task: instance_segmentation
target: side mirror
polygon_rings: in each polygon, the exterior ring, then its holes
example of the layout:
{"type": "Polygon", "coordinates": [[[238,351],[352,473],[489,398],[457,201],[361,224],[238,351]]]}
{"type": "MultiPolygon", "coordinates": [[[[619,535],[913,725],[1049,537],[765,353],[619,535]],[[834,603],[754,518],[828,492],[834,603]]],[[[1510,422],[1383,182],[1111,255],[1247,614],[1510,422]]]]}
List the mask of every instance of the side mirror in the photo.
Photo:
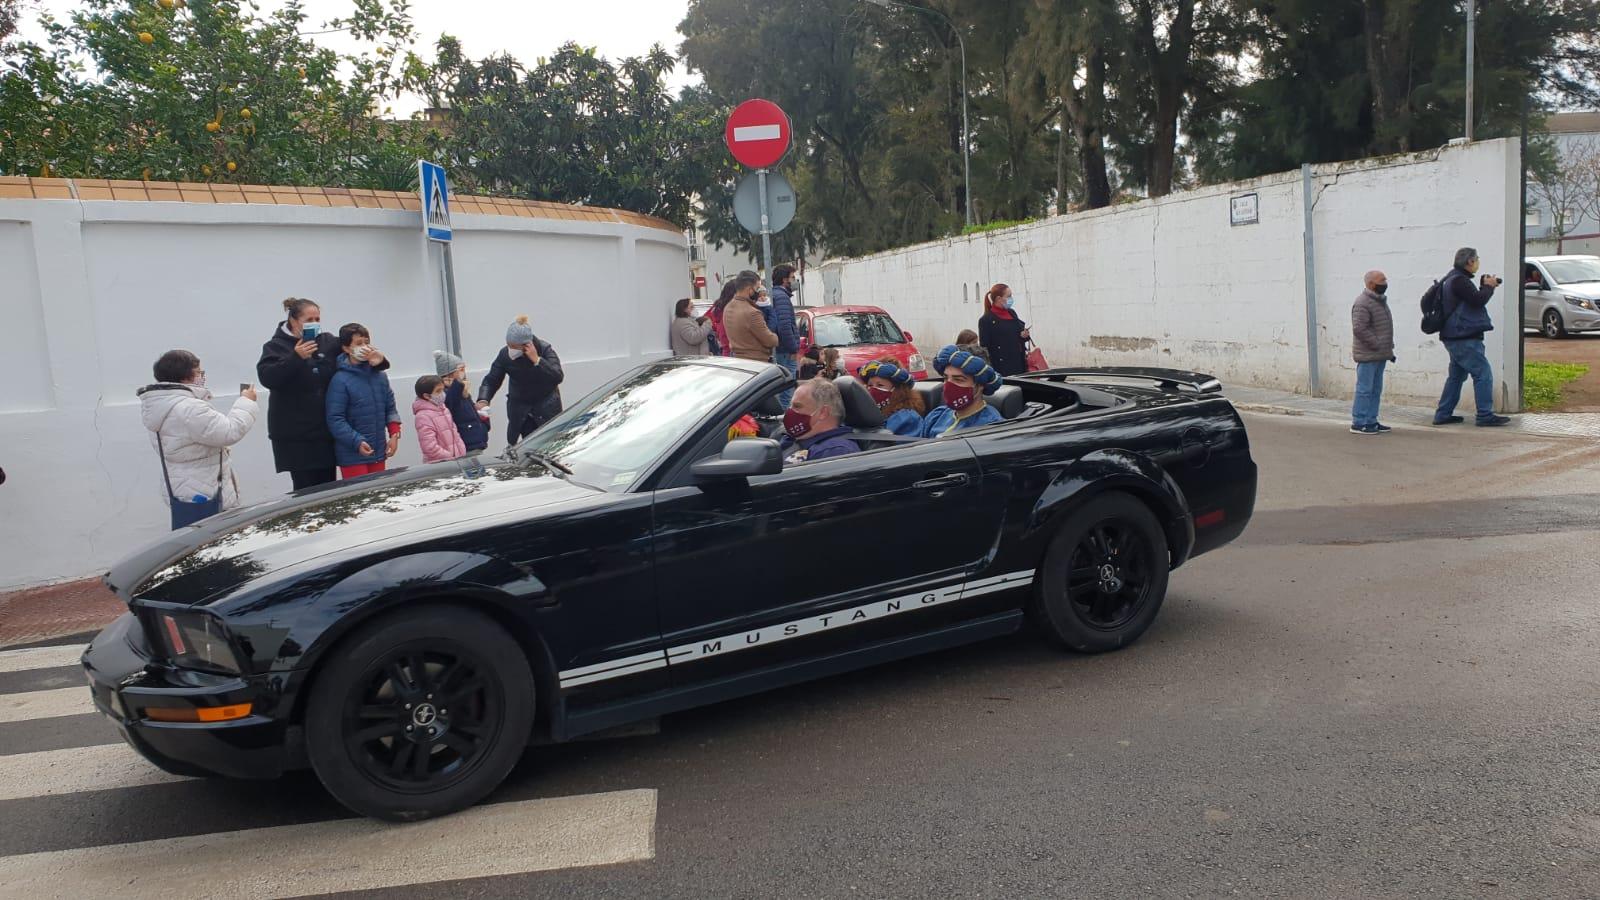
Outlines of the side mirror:
{"type": "Polygon", "coordinates": [[[908,331],[902,331],[903,338],[906,343],[910,343],[913,342],[913,338],[912,334],[908,331]]]}
{"type": "Polygon", "coordinates": [[[766,438],[741,438],[730,441],[718,456],[700,460],[691,465],[691,472],[699,480],[709,481],[750,478],[754,476],[780,474],[784,468],[779,442],[766,438]]]}

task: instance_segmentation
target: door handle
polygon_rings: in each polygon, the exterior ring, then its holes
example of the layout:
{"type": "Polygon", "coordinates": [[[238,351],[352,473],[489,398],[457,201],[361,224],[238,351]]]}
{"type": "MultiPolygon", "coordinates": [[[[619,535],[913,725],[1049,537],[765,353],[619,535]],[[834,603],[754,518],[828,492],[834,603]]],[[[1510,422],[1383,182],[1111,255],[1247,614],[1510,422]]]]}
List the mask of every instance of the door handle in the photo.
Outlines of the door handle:
{"type": "Polygon", "coordinates": [[[954,487],[963,486],[969,483],[969,477],[965,474],[956,474],[931,477],[913,484],[914,489],[936,491],[954,487]]]}

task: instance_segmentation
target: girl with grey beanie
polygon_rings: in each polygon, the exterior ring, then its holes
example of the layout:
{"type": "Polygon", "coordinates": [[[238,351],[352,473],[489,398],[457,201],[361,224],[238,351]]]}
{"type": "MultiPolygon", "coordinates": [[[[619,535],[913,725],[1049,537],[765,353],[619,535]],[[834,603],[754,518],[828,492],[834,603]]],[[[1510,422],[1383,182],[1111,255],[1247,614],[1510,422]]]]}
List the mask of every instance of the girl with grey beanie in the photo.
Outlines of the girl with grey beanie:
{"type": "Polygon", "coordinates": [[[480,452],[488,447],[489,413],[487,408],[479,410],[471,398],[465,363],[462,358],[446,351],[436,350],[433,354],[437,373],[444,383],[446,394],[445,404],[469,454],[480,452]]]}
{"type": "Polygon", "coordinates": [[[562,408],[559,386],[564,378],[559,358],[552,346],[535,335],[527,316],[516,317],[506,331],[506,345],[499,350],[478,392],[478,409],[487,409],[503,383],[509,378],[510,382],[507,399],[508,424],[507,433],[508,445],[514,445],[561,412],[562,408]]]}

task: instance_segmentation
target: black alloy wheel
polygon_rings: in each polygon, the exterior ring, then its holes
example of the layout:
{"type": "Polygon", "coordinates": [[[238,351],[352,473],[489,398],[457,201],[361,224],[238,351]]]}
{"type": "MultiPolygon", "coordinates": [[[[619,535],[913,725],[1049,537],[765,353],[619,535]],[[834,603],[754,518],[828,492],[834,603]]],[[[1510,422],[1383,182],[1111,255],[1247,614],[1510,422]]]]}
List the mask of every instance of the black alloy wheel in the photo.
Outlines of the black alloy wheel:
{"type": "Polygon", "coordinates": [[[1566,333],[1563,319],[1558,310],[1551,309],[1546,311],[1544,315],[1541,330],[1545,337],[1552,339],[1558,339],[1564,337],[1566,333]]]}
{"type": "Polygon", "coordinates": [[[384,616],[367,625],[332,650],[311,684],[306,716],[306,750],[319,777],[333,796],[355,812],[387,820],[412,821],[454,812],[477,802],[498,786],[518,760],[531,732],[535,707],[535,686],[527,659],[518,643],[493,621],[469,609],[427,605],[384,616]]]}
{"type": "Polygon", "coordinates": [[[504,701],[498,681],[489,676],[486,665],[474,652],[457,648],[431,649],[425,640],[397,648],[370,665],[364,674],[365,688],[349,691],[342,726],[346,749],[363,773],[375,782],[398,792],[428,792],[461,776],[480,763],[502,725],[504,701]]]}
{"type": "Polygon", "coordinates": [[[1170,570],[1169,547],[1159,520],[1146,504],[1129,494],[1112,492],[1093,498],[1068,515],[1051,542],[1039,574],[1030,613],[1037,624],[1054,639],[1078,652],[1102,652],[1123,647],[1137,639],[1151,625],[1164,599],[1170,570]]]}

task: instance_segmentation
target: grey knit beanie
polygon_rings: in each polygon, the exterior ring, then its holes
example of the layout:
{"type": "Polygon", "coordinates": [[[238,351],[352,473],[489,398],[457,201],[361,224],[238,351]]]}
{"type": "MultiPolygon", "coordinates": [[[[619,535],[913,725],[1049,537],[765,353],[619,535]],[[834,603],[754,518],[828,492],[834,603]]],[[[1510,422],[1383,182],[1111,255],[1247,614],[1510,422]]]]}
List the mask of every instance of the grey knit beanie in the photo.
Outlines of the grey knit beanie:
{"type": "Polygon", "coordinates": [[[516,317],[515,321],[509,326],[506,335],[506,343],[516,345],[522,345],[534,341],[534,334],[526,315],[516,317]]]}
{"type": "Polygon", "coordinates": [[[464,362],[462,358],[443,350],[437,350],[432,352],[436,367],[436,374],[441,377],[450,375],[462,366],[464,362]]]}

